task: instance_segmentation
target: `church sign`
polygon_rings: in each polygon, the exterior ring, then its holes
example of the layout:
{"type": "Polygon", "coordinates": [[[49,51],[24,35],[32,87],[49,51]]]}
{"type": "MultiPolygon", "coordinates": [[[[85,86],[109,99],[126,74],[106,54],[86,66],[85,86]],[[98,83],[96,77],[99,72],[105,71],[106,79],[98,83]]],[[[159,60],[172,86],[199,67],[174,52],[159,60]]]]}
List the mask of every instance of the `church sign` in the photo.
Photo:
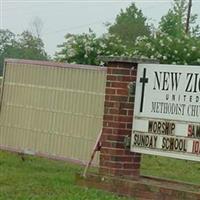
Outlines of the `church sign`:
{"type": "Polygon", "coordinates": [[[190,160],[200,161],[200,66],[163,65],[157,64],[140,64],[138,67],[136,89],[134,112],[133,126],[131,142],[131,151],[135,152],[158,155],[190,160]]]}

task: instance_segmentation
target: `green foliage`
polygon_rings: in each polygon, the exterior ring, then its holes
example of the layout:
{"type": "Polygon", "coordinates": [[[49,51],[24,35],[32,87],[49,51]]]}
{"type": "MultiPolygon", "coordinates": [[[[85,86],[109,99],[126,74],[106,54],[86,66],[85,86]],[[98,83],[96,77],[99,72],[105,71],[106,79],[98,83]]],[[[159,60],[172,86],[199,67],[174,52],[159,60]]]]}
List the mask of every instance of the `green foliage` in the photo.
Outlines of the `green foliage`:
{"type": "Polygon", "coordinates": [[[136,45],[136,50],[132,53],[137,56],[144,57],[159,60],[160,63],[167,64],[171,64],[200,65],[200,39],[195,37],[191,37],[187,35],[183,35],[178,37],[173,37],[167,34],[161,33],[157,35],[155,39],[154,37],[148,38],[144,37],[142,38],[138,38],[136,45]]]}
{"type": "Polygon", "coordinates": [[[200,45],[199,28],[196,24],[196,15],[193,15],[190,21],[191,30],[187,35],[185,32],[185,28],[186,14],[187,4],[185,0],[175,0],[174,3],[173,9],[170,9],[166,16],[162,17],[159,27],[161,29],[154,36],[148,37],[138,37],[136,43],[136,47],[132,54],[143,57],[151,58],[159,60],[160,63],[173,64],[200,65],[200,45]]]}
{"type": "Polygon", "coordinates": [[[4,58],[15,58],[24,59],[41,60],[45,60],[49,59],[44,49],[44,45],[41,39],[32,35],[32,33],[25,31],[21,34],[17,36],[15,34],[8,30],[4,30],[0,29],[0,74],[2,74],[4,58]]]}
{"type": "Polygon", "coordinates": [[[120,14],[118,15],[117,16],[114,24],[110,26],[108,30],[110,34],[117,35],[115,36],[119,37],[126,46],[130,48],[133,48],[135,41],[138,36],[149,36],[150,34],[150,27],[146,24],[147,18],[143,15],[142,11],[137,8],[133,2],[125,11],[121,10],[120,14]]]}
{"type": "Polygon", "coordinates": [[[187,10],[187,2],[184,0],[175,0],[173,8],[169,10],[167,14],[161,18],[161,20],[159,24],[159,29],[160,27],[161,32],[166,33],[170,35],[178,37],[184,33],[185,31],[186,18],[187,10]]]}
{"type": "Polygon", "coordinates": [[[16,45],[16,42],[14,33],[12,33],[12,32],[8,30],[4,30],[0,29],[0,75],[2,74],[3,68],[3,62],[5,57],[9,57],[10,54],[14,52],[13,51],[16,45]]]}
{"type": "Polygon", "coordinates": [[[0,47],[0,51],[1,55],[5,50],[6,52],[7,47],[13,45],[15,42],[15,37],[14,33],[10,32],[12,31],[0,29],[0,42],[1,40],[0,47]]]}
{"type": "Polygon", "coordinates": [[[88,34],[84,33],[79,35],[69,34],[68,33],[65,37],[65,42],[57,47],[61,48],[61,50],[60,51],[56,53],[56,60],[64,62],[73,63],[85,64],[94,65],[98,65],[100,64],[98,58],[100,56],[111,56],[111,55],[115,56],[122,55],[126,50],[126,46],[122,44],[122,41],[115,36],[109,34],[105,34],[101,37],[98,38],[94,32],[90,30],[88,34]]]}
{"type": "MultiPolygon", "coordinates": [[[[174,0],[174,4],[172,9],[170,9],[166,15],[162,17],[160,22],[159,24],[159,28],[161,32],[166,33],[173,36],[178,37],[185,33],[186,23],[187,14],[188,6],[188,1],[184,0],[174,0]]],[[[193,14],[190,17],[190,22],[189,20],[190,28],[190,34],[194,36],[199,36],[200,30],[198,25],[196,25],[197,14],[193,14]]]]}
{"type": "Polygon", "coordinates": [[[41,38],[34,36],[31,32],[27,31],[25,31],[19,36],[18,43],[18,47],[20,50],[20,58],[26,59],[41,60],[47,60],[47,55],[44,49],[44,44],[41,38]]]}
{"type": "Polygon", "coordinates": [[[161,18],[159,25],[159,30],[154,35],[150,35],[150,29],[148,25],[146,25],[146,19],[143,15],[141,10],[138,10],[134,3],[124,11],[122,10],[120,14],[116,17],[116,22],[108,28],[110,34],[105,34],[98,38],[95,33],[91,31],[87,34],[86,33],[77,35],[71,34],[67,34],[65,37],[65,42],[59,46],[61,50],[56,55],[57,60],[71,63],[88,64],[98,65],[99,63],[98,56],[137,56],[137,57],[157,59],[160,63],[173,64],[185,64],[200,65],[200,28],[196,23],[197,15],[191,15],[190,24],[190,30],[188,34],[185,33],[185,28],[187,12],[187,7],[188,5],[186,0],[174,0],[174,4],[167,14],[161,18]]]}
{"type": "Polygon", "coordinates": [[[97,37],[95,33],[90,30],[88,34],[85,33],[76,35],[74,34],[67,34],[65,37],[65,42],[57,47],[61,48],[55,55],[56,60],[64,62],[84,64],[100,65],[99,64],[98,56],[128,56],[133,48],[137,37],[147,35],[145,36],[150,36],[150,27],[146,23],[146,19],[143,15],[141,10],[137,9],[134,3],[128,7],[125,11],[121,10],[121,13],[117,16],[114,24],[109,26],[108,31],[109,33],[105,34],[101,37],[97,37]]]}

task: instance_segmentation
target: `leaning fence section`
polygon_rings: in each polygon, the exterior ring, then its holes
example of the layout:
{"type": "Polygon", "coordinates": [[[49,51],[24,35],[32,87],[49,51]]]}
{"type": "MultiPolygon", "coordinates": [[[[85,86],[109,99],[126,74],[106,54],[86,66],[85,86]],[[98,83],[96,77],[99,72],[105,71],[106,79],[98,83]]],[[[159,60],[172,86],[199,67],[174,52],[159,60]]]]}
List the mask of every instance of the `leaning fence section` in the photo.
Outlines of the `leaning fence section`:
{"type": "MultiPolygon", "coordinates": [[[[86,162],[89,158],[96,139],[102,127],[104,96],[106,77],[106,73],[105,69],[98,67],[68,65],[44,62],[35,62],[15,60],[7,60],[5,67],[1,100],[0,127],[0,144],[1,148],[8,148],[23,151],[71,159],[75,161],[86,162]]],[[[98,163],[98,157],[94,162],[98,163]]]]}
{"type": "Polygon", "coordinates": [[[1,75],[0,78],[0,95],[1,97],[1,93],[2,87],[3,77],[1,75]]]}

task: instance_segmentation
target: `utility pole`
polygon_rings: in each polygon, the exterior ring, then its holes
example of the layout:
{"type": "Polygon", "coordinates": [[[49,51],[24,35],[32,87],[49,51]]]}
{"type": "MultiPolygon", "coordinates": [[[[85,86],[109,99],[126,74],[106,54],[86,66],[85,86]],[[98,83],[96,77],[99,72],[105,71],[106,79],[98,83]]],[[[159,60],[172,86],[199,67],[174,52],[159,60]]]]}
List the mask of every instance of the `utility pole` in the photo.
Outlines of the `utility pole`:
{"type": "Polygon", "coordinates": [[[189,31],[189,26],[191,13],[192,1],[193,0],[189,0],[188,7],[187,17],[186,24],[186,30],[185,28],[186,35],[189,31]]]}

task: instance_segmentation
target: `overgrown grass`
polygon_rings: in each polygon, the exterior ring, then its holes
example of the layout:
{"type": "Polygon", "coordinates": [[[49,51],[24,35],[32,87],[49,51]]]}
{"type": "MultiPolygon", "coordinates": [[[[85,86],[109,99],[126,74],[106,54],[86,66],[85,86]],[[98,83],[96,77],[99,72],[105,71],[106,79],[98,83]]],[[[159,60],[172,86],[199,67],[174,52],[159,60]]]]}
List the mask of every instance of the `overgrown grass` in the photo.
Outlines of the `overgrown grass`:
{"type": "Polygon", "coordinates": [[[176,181],[180,181],[187,182],[200,185],[200,164],[199,162],[195,162],[183,160],[168,158],[164,157],[156,156],[143,155],[142,161],[141,164],[141,171],[143,175],[157,176],[159,177],[176,180],[176,181]]]}
{"type": "Polygon", "coordinates": [[[4,200],[57,200],[63,199],[64,200],[121,200],[126,198],[121,198],[111,194],[97,190],[93,189],[89,189],[80,187],[75,184],[75,172],[82,172],[83,169],[81,167],[59,161],[55,161],[29,156],[27,156],[24,162],[19,155],[0,151],[0,199],[4,200]]]}

